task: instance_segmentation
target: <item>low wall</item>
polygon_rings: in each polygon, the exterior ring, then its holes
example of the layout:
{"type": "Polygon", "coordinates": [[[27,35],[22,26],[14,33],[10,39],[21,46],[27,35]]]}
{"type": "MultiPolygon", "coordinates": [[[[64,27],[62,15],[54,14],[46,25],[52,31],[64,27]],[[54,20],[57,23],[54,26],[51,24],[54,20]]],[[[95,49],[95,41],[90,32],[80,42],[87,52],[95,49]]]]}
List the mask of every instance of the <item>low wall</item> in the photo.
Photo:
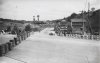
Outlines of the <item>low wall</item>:
{"type": "Polygon", "coordinates": [[[65,35],[61,33],[60,33],[56,35],[63,36],[64,36],[72,38],[84,39],[91,40],[100,40],[100,35],[85,35],[73,34],[65,34],[65,35]]]}
{"type": "Polygon", "coordinates": [[[21,33],[21,34],[15,37],[7,42],[0,44],[0,57],[4,56],[4,55],[13,49],[13,48],[21,43],[21,41],[25,40],[26,38],[30,36],[30,32],[24,32],[26,33],[21,33]]]}

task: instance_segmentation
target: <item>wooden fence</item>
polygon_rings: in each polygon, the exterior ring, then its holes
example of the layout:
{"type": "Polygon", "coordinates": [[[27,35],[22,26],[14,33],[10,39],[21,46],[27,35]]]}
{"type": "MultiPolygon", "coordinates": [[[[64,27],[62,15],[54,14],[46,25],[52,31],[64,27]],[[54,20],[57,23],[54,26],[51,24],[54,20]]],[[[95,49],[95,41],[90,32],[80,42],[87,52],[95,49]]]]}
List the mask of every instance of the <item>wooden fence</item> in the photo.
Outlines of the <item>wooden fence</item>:
{"type": "Polygon", "coordinates": [[[100,40],[100,35],[85,35],[73,34],[65,34],[65,35],[61,33],[56,35],[63,36],[64,36],[72,38],[84,39],[91,40],[100,40]]]}

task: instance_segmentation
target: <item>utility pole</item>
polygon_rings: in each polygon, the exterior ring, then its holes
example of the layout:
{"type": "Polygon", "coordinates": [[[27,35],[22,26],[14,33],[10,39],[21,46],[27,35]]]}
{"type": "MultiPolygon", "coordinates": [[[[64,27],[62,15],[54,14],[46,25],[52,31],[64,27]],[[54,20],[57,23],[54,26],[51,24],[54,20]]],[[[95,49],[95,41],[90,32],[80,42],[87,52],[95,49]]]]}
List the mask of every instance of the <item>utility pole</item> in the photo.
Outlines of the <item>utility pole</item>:
{"type": "Polygon", "coordinates": [[[89,15],[90,15],[90,2],[88,2],[88,23],[90,27],[90,32],[93,33],[92,27],[91,27],[89,15]]]}
{"type": "Polygon", "coordinates": [[[84,36],[85,31],[84,26],[85,21],[84,20],[84,11],[83,10],[79,12],[83,13],[82,14],[82,33],[84,36]]]}
{"type": "Polygon", "coordinates": [[[84,17],[84,11],[82,11],[82,15],[83,27],[83,36],[85,31],[84,26],[84,22],[85,24],[84,17]]]}
{"type": "Polygon", "coordinates": [[[88,13],[90,10],[90,2],[88,2],[88,13]]]}

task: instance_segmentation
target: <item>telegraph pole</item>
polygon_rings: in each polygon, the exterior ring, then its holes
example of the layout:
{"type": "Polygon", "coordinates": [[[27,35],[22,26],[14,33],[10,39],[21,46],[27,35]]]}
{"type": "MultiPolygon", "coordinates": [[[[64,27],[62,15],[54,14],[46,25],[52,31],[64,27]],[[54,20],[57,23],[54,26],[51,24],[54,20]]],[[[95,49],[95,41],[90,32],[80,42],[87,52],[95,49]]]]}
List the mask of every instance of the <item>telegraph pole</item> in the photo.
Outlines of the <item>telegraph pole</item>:
{"type": "Polygon", "coordinates": [[[84,26],[84,22],[85,24],[84,19],[84,11],[82,11],[82,15],[83,27],[83,36],[85,31],[84,26]]]}
{"type": "Polygon", "coordinates": [[[88,2],[88,13],[90,10],[90,2],[88,2]]]}
{"type": "Polygon", "coordinates": [[[84,25],[85,21],[84,20],[84,11],[83,10],[81,11],[82,15],[82,32],[83,36],[85,32],[84,25]]]}
{"type": "Polygon", "coordinates": [[[90,2],[88,2],[88,21],[90,28],[90,32],[93,33],[92,28],[90,22],[90,17],[89,19],[90,11],[90,2]]]}

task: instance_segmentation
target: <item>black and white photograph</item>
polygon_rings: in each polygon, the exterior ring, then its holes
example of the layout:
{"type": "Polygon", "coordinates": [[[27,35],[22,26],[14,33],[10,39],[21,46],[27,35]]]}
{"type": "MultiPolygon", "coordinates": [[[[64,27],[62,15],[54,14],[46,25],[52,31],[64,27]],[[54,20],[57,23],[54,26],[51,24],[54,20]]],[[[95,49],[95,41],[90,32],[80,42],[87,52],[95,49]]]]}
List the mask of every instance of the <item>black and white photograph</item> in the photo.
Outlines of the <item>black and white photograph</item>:
{"type": "Polygon", "coordinates": [[[0,0],[0,63],[100,63],[100,0],[0,0]]]}

